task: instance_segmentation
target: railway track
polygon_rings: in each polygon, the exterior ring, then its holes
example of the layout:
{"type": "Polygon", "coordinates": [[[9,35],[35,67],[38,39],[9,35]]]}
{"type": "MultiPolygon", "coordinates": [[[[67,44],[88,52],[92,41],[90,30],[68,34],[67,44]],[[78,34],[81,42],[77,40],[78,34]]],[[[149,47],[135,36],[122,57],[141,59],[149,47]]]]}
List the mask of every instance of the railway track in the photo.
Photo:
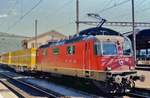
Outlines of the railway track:
{"type": "MultiPolygon", "coordinates": [[[[66,96],[64,93],[64,95],[59,93],[53,92],[55,91],[50,91],[46,89],[41,89],[41,87],[40,86],[36,86],[34,82],[33,83],[29,81],[27,82],[24,81],[30,80],[34,80],[34,77],[30,76],[24,76],[24,74],[22,78],[22,75],[15,73],[7,71],[4,72],[0,72],[0,76],[4,77],[6,79],[1,79],[1,80],[3,83],[4,84],[11,89],[14,90],[15,93],[17,93],[17,95],[25,98],[34,98],[36,96],[48,97],[52,98],[52,97],[54,98],[62,96],[66,96]],[[34,91],[30,90],[30,91],[35,93],[33,94],[26,94],[28,93],[21,91],[23,90],[17,90],[19,89],[14,86],[12,86],[12,84],[25,85],[20,87],[24,88],[22,89],[26,88],[26,89],[24,90],[35,89],[39,91],[34,91]],[[31,88],[27,88],[28,86],[31,88]],[[38,95],[35,94],[40,94],[38,95]]],[[[126,96],[134,98],[150,98],[150,95],[148,95],[150,91],[150,90],[146,89],[136,88],[133,91],[133,92],[128,93],[128,94],[117,97],[116,96],[112,96],[112,98],[125,98],[121,96],[126,96]]],[[[96,93],[96,95],[85,94],[85,95],[89,96],[89,98],[91,98],[90,95],[91,96],[95,95],[93,96],[95,97],[91,97],[94,98],[98,98],[96,97],[103,98],[111,98],[111,95],[100,95],[102,94],[98,95],[96,93]]],[[[75,91],[75,92],[79,92],[80,94],[80,89],[79,91],[75,91]]],[[[40,80],[37,84],[39,83],[40,85],[40,80]]],[[[89,90],[93,91],[90,89],[89,89],[89,90]]],[[[85,91],[81,92],[82,93],[85,91]]],[[[69,90],[69,87],[68,88],[69,90]]]]}
{"type": "Polygon", "coordinates": [[[150,98],[150,96],[143,95],[135,93],[129,93],[128,96],[134,98],[150,98]]]}
{"type": "Polygon", "coordinates": [[[128,93],[127,96],[135,98],[150,98],[150,90],[148,89],[139,88],[135,88],[132,92],[128,93]]]}
{"type": "MultiPolygon", "coordinates": [[[[53,98],[65,96],[70,96],[70,95],[62,94],[62,92],[66,92],[62,90],[61,92],[59,89],[60,93],[59,94],[56,90],[56,93],[54,89],[54,91],[52,91],[46,88],[39,84],[43,84],[39,82],[41,82],[39,78],[39,80],[31,76],[25,76],[21,74],[16,73],[8,71],[4,72],[0,72],[0,76],[4,77],[5,79],[3,80],[2,78],[1,80],[3,83],[4,84],[9,88],[15,92],[18,96],[21,96],[21,98],[23,97],[24,98],[33,98],[38,96],[42,97],[40,96],[44,97],[53,98]],[[33,92],[34,94],[28,94],[27,95],[26,90],[28,93],[29,89],[33,89],[39,90],[37,91],[32,91],[30,90],[30,92],[29,93],[33,92]],[[19,85],[18,89],[21,85],[21,89],[24,89],[20,91],[17,89],[16,91],[15,87],[17,83],[17,85],[19,85]],[[12,87],[12,85],[9,85],[10,84],[14,84],[15,86],[12,87]],[[38,82],[36,85],[35,81],[39,81],[38,82]],[[6,82],[11,82],[8,84],[6,82]],[[28,88],[28,86],[30,87],[32,88],[28,88]],[[24,92],[23,90],[24,90],[26,91],[24,92]],[[38,94],[40,95],[35,95],[38,94]],[[33,95],[35,96],[30,96],[33,95]],[[42,89],[42,93],[41,91],[42,89]]],[[[80,95],[85,97],[86,98],[94,98],[98,97],[101,98],[105,98],[103,97],[94,95],[78,90],[67,87],[65,87],[65,88],[74,92],[79,93],[78,96],[79,94],[78,98],[80,95]]],[[[49,87],[50,85],[52,89],[54,88],[58,88],[56,87],[58,86],[54,87],[53,88],[53,84],[52,87],[50,84],[49,87]]],[[[67,91],[66,93],[70,93],[71,94],[71,93],[67,91]]],[[[74,93],[72,96],[75,95],[74,93]]],[[[45,85],[44,83],[43,85],[45,85]]]]}
{"type": "Polygon", "coordinates": [[[60,94],[55,92],[49,91],[47,91],[41,88],[33,86],[33,85],[20,80],[12,77],[12,76],[5,74],[1,72],[0,74],[1,76],[2,77],[6,79],[1,79],[1,82],[10,89],[21,98],[29,98],[44,97],[51,98],[55,98],[63,96],[63,95],[60,94]]]}
{"type": "Polygon", "coordinates": [[[146,71],[150,71],[150,67],[136,67],[136,70],[141,70],[146,71]]]}

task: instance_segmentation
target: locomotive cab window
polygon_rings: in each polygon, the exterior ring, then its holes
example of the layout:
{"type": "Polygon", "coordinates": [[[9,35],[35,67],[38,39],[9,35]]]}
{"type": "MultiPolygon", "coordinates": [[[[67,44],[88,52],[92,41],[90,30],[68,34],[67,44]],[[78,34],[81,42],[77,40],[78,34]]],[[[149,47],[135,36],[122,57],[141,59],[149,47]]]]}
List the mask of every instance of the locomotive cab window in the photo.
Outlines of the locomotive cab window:
{"type": "Polygon", "coordinates": [[[75,54],[75,46],[68,46],[67,49],[67,54],[71,55],[75,54]]]}
{"type": "Polygon", "coordinates": [[[125,37],[123,47],[123,55],[132,55],[133,54],[131,42],[128,38],[125,37]]]}
{"type": "Polygon", "coordinates": [[[102,45],[102,54],[105,55],[116,55],[117,53],[117,47],[115,43],[109,42],[103,42],[102,45]]]}
{"type": "Polygon", "coordinates": [[[94,50],[95,54],[100,56],[101,55],[116,55],[117,53],[117,47],[115,43],[109,42],[102,42],[98,41],[96,42],[95,42],[94,46],[94,50]]]}

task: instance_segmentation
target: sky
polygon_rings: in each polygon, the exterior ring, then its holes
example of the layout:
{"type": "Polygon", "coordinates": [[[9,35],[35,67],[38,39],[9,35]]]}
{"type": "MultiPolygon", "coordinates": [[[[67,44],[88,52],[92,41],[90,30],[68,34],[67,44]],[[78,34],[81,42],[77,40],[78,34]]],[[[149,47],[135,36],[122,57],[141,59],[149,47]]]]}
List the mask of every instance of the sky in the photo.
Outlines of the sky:
{"type": "MultiPolygon", "coordinates": [[[[27,36],[34,36],[34,25],[36,18],[38,21],[38,34],[41,34],[49,31],[54,30],[66,35],[72,35],[76,33],[76,23],[75,25],[76,18],[75,14],[76,10],[76,0],[0,0],[0,32],[6,32],[10,34],[13,34],[27,36]]],[[[87,13],[96,13],[108,21],[132,21],[131,14],[131,0],[79,0],[80,4],[79,3],[80,9],[80,13],[79,18],[80,16],[80,21],[86,20],[95,20],[87,16],[87,13]]],[[[150,22],[150,8],[149,3],[150,5],[150,0],[134,0],[135,2],[135,21],[140,22],[150,22]]],[[[130,27],[123,27],[107,26],[107,28],[110,28],[122,33],[127,32],[132,30],[132,28],[130,27]]],[[[82,30],[93,26],[86,25],[84,24],[80,24],[80,30],[82,30]]],[[[143,29],[145,28],[138,27],[136,28],[143,29]]]]}

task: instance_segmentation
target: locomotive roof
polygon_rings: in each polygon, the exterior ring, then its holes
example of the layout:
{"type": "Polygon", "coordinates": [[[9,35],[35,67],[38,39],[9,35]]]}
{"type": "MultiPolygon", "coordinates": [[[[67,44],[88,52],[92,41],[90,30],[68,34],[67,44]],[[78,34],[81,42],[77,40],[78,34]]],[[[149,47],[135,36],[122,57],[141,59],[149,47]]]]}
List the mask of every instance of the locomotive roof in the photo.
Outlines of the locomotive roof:
{"type": "Polygon", "coordinates": [[[110,29],[101,27],[102,28],[98,28],[97,27],[93,28],[90,28],[82,31],[78,34],[75,34],[72,38],[58,41],[52,42],[50,42],[47,44],[40,46],[40,48],[45,48],[51,46],[59,45],[71,43],[79,41],[84,39],[88,39],[97,35],[108,35],[113,36],[111,35],[115,36],[113,35],[118,36],[122,36],[120,33],[110,29]]]}
{"type": "Polygon", "coordinates": [[[118,32],[108,28],[100,27],[102,28],[95,27],[94,28],[90,28],[82,31],[78,34],[81,35],[122,35],[122,34],[118,32]]]}
{"type": "Polygon", "coordinates": [[[120,41],[122,43],[124,40],[124,38],[120,36],[109,36],[103,35],[105,36],[96,36],[96,40],[97,39],[101,41],[106,41],[110,40],[115,42],[120,41]]]}

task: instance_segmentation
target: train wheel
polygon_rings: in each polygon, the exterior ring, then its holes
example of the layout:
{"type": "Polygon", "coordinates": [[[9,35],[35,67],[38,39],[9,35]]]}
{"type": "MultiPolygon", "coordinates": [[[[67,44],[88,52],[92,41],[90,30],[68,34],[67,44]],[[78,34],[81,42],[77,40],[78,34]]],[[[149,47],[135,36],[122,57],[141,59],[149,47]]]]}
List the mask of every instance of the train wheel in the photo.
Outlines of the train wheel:
{"type": "Polygon", "coordinates": [[[131,80],[130,83],[130,87],[131,89],[135,87],[135,82],[131,80]]]}
{"type": "Polygon", "coordinates": [[[120,94],[125,93],[125,89],[123,85],[121,84],[114,83],[110,83],[104,82],[102,83],[98,81],[93,81],[93,83],[98,89],[104,93],[115,94],[120,94]]]}

